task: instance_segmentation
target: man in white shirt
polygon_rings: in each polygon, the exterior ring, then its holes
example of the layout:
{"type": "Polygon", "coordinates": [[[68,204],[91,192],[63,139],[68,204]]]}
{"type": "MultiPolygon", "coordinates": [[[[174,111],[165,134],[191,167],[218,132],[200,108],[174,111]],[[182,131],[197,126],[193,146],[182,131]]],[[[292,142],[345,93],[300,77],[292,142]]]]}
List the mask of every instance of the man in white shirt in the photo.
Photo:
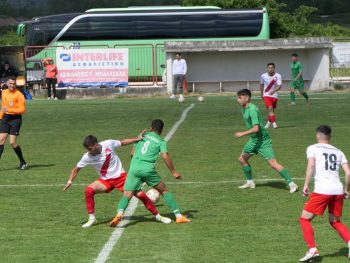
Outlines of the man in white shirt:
{"type": "MultiPolygon", "coordinates": [[[[98,180],[95,181],[85,188],[85,195],[86,207],[89,215],[89,219],[82,227],[87,228],[97,223],[94,212],[94,195],[101,193],[110,193],[113,189],[117,189],[123,193],[124,185],[126,180],[127,174],[123,168],[120,160],[114,151],[119,147],[131,144],[142,140],[145,130],[138,137],[130,139],[118,140],[106,140],[98,143],[97,138],[91,134],[84,139],[83,146],[87,151],[71,172],[70,176],[63,190],[66,191],[70,186],[80,170],[87,165],[93,166],[99,176],[98,180]]],[[[171,219],[161,216],[150,199],[146,195],[142,190],[134,194],[139,199],[143,202],[146,208],[155,216],[156,220],[166,224],[171,222],[171,219]]]]}
{"type": "Polygon", "coordinates": [[[280,74],[275,72],[275,64],[271,62],[267,64],[267,72],[262,74],[260,80],[260,84],[261,96],[264,101],[265,105],[268,110],[268,121],[264,128],[269,128],[272,123],[273,128],[277,128],[275,110],[277,106],[278,98],[278,92],[281,88],[282,84],[282,79],[280,74]]]}
{"type": "Polygon", "coordinates": [[[177,87],[179,84],[179,94],[180,92],[179,99],[182,100],[183,100],[183,82],[185,78],[185,76],[187,72],[187,65],[185,60],[181,58],[181,53],[176,53],[176,58],[173,62],[172,69],[172,73],[174,78],[173,93],[170,97],[172,99],[176,99],[177,87]]]}
{"type": "MultiPolygon", "coordinates": [[[[302,262],[306,262],[319,257],[319,252],[316,247],[313,229],[311,223],[312,219],[317,215],[322,215],[328,206],[329,220],[330,224],[339,234],[350,248],[350,234],[345,224],[340,221],[342,216],[343,200],[348,198],[350,187],[350,171],[347,160],[343,152],[330,144],[331,132],[331,127],[327,125],[321,125],[316,130],[316,138],[318,143],[307,147],[307,156],[308,162],[306,172],[306,176],[303,191],[304,196],[309,196],[309,182],[314,175],[314,191],[310,196],[309,200],[305,204],[299,221],[302,229],[304,239],[309,249],[305,256],[298,261],[302,262]],[[339,177],[339,169],[341,165],[345,173],[345,191],[344,189],[339,177]]],[[[348,256],[350,260],[350,250],[348,256]]]]}

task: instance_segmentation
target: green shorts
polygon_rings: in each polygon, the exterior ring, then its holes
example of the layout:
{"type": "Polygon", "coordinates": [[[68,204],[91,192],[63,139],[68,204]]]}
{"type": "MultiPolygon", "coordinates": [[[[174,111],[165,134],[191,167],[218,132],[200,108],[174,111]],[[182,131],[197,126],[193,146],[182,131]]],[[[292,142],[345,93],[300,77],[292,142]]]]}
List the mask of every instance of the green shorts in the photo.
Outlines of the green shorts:
{"type": "Polygon", "coordinates": [[[149,169],[151,170],[145,169],[134,169],[132,167],[128,173],[125,183],[124,188],[125,191],[140,191],[144,182],[148,185],[152,187],[160,183],[161,182],[161,178],[154,169],[149,169]]]}
{"type": "Polygon", "coordinates": [[[270,160],[275,158],[275,154],[273,149],[272,146],[272,141],[270,138],[262,140],[257,140],[251,139],[244,145],[242,153],[253,154],[261,154],[265,160],[270,160]]]}
{"type": "Polygon", "coordinates": [[[291,80],[290,84],[290,88],[293,89],[304,90],[304,81],[301,79],[299,79],[296,81],[291,80]]]}

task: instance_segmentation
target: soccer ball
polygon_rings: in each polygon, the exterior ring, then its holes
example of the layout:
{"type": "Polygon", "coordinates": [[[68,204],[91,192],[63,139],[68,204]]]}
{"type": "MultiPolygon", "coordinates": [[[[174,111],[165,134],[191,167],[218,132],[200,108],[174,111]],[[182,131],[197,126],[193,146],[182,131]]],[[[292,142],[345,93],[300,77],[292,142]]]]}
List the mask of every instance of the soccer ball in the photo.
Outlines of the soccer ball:
{"type": "Polygon", "coordinates": [[[204,101],[204,97],[203,96],[199,96],[198,99],[199,102],[203,102],[204,101]]]}
{"type": "Polygon", "coordinates": [[[184,102],[184,97],[182,96],[180,96],[178,100],[180,103],[184,102]]]}
{"type": "Polygon", "coordinates": [[[156,190],[152,188],[153,189],[148,190],[146,193],[146,194],[150,200],[154,203],[157,203],[159,201],[160,197],[160,193],[156,190]]]}

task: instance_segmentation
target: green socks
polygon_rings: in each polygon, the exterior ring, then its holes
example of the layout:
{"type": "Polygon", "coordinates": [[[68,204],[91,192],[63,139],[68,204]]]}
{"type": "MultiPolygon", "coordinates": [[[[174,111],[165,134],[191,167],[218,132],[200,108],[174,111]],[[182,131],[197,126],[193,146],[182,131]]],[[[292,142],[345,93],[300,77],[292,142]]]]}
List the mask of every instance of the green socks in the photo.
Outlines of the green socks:
{"type": "Polygon", "coordinates": [[[121,212],[119,211],[123,212],[125,211],[129,203],[129,199],[125,196],[122,196],[122,197],[119,202],[118,205],[118,206],[117,212],[121,212]]]}
{"type": "Polygon", "coordinates": [[[246,166],[248,165],[242,167],[244,173],[244,177],[245,176],[247,180],[253,180],[252,171],[251,167],[250,165],[246,166]]]}
{"type": "Polygon", "coordinates": [[[306,92],[302,92],[301,95],[307,100],[309,100],[309,98],[306,92]]]}
{"type": "Polygon", "coordinates": [[[174,197],[170,192],[166,192],[163,196],[164,199],[166,203],[171,209],[175,215],[178,214],[180,214],[180,211],[177,203],[174,197]]]}
{"type": "Polygon", "coordinates": [[[296,99],[295,95],[295,94],[296,93],[292,92],[290,94],[291,101],[295,103],[295,97],[296,99]]]}
{"type": "Polygon", "coordinates": [[[279,172],[280,176],[286,180],[288,184],[292,182],[292,179],[289,174],[287,169],[283,168],[285,169],[283,169],[279,172]]]}

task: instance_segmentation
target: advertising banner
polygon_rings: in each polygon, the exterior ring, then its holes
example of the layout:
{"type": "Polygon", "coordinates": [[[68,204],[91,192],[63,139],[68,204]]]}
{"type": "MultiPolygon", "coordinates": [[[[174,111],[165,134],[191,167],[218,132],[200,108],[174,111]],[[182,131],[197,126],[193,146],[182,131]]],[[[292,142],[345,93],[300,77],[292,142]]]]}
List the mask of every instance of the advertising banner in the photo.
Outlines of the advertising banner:
{"type": "Polygon", "coordinates": [[[105,86],[109,87],[122,86],[128,86],[128,48],[112,49],[104,48],[102,49],[73,49],[69,50],[61,49],[56,49],[57,67],[58,68],[57,81],[59,87],[76,86],[83,86],[87,87],[92,86],[105,86]]]}

